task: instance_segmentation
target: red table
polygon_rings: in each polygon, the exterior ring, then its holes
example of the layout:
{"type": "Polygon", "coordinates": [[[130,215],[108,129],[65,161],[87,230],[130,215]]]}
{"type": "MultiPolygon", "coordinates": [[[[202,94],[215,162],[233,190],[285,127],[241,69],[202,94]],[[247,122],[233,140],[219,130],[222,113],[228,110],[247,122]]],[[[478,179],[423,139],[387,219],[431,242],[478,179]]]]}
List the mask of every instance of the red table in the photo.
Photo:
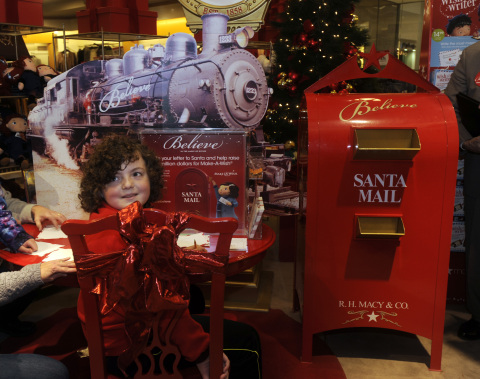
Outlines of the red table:
{"type": "MultiPolygon", "coordinates": [[[[273,245],[275,238],[275,234],[271,228],[266,225],[262,225],[262,239],[258,240],[248,239],[247,247],[248,251],[230,251],[229,262],[227,270],[227,276],[235,275],[259,263],[264,257],[268,248],[273,245]]],[[[20,266],[42,262],[43,257],[18,253],[11,253],[0,249],[0,257],[8,261],[20,266]]],[[[63,245],[66,249],[70,246],[67,238],[57,239],[42,240],[49,243],[63,245]]],[[[27,232],[34,237],[40,233],[34,224],[25,224],[24,227],[27,232]]],[[[209,280],[209,275],[196,275],[191,276],[191,280],[195,282],[200,282],[209,280]]],[[[55,280],[55,284],[72,286],[72,280],[65,280],[65,277],[55,280]]],[[[211,238],[209,251],[215,249],[216,238],[211,238]]]]}

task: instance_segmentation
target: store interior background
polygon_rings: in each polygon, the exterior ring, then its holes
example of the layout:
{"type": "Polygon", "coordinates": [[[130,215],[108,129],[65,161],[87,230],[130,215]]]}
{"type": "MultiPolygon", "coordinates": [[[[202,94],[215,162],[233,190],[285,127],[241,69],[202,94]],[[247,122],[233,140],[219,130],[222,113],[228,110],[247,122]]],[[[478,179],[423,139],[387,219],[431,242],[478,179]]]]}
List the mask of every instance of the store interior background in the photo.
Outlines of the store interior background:
{"type": "MultiPolygon", "coordinates": [[[[325,337],[326,342],[338,358],[348,379],[383,378],[476,378],[480,369],[480,341],[466,343],[456,338],[456,330],[459,324],[468,317],[463,305],[450,305],[447,310],[442,367],[444,372],[432,372],[428,370],[429,350],[429,339],[383,330],[349,330],[331,334],[325,337]]],[[[366,51],[374,44],[377,50],[388,50],[394,54],[412,69],[418,70],[423,19],[424,1],[394,0],[360,0],[355,10],[358,20],[358,25],[368,30],[370,38],[366,51]]],[[[278,261],[278,242],[268,254],[263,264],[263,270],[274,272],[274,279],[270,307],[282,310],[297,321],[301,320],[300,312],[293,310],[293,263],[278,261]]],[[[56,29],[55,35],[60,36],[78,33],[75,12],[85,8],[85,1],[73,0],[43,0],[44,26],[56,29]]],[[[181,5],[176,0],[150,0],[150,10],[158,12],[157,34],[163,36],[178,32],[189,32],[181,5]]],[[[38,320],[51,314],[61,307],[74,306],[76,301],[75,290],[69,289],[45,298],[31,306],[25,315],[32,320],[38,320]]],[[[23,36],[30,54],[36,56],[41,63],[53,66],[52,32],[23,36]]],[[[69,39],[66,47],[73,51],[93,42],[69,39]]],[[[155,43],[164,43],[165,39],[140,41],[147,48],[155,43]]],[[[57,38],[56,52],[63,51],[63,39],[57,38]]],[[[124,43],[125,52],[128,48],[128,43],[124,43]]],[[[7,337],[0,334],[0,341],[7,337]]]]}
{"type": "MultiPolygon", "coordinates": [[[[368,30],[370,35],[369,46],[366,46],[366,52],[373,43],[378,50],[388,50],[392,53],[396,52],[396,56],[412,69],[418,70],[420,46],[423,19],[424,1],[412,0],[360,0],[355,9],[355,13],[358,17],[358,25],[368,30]]],[[[65,34],[77,34],[77,20],[75,15],[76,11],[85,9],[85,1],[77,0],[68,1],[58,0],[43,0],[44,26],[59,29],[55,32],[55,36],[62,36],[65,29],[65,34]]],[[[186,25],[186,21],[181,4],[174,0],[149,0],[149,10],[158,12],[157,35],[165,36],[177,32],[190,32],[186,25]]],[[[38,35],[28,35],[24,37],[28,49],[31,55],[35,55],[43,63],[54,67],[51,32],[38,35]]],[[[93,43],[92,41],[68,40],[67,49],[76,51],[85,45],[93,43]]],[[[140,41],[147,48],[157,43],[164,44],[165,38],[156,40],[140,41]]],[[[60,52],[64,50],[62,39],[56,39],[57,45],[55,51],[60,52]]],[[[125,51],[129,49],[128,42],[124,44],[125,51]]]]}

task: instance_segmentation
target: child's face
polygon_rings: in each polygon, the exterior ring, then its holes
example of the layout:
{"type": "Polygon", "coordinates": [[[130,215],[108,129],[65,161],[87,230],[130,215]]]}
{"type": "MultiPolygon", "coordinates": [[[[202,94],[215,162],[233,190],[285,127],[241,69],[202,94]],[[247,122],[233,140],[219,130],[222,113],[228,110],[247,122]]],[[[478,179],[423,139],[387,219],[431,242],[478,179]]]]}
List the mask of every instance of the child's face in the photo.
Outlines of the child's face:
{"type": "Polygon", "coordinates": [[[469,25],[465,25],[463,26],[454,28],[453,33],[452,31],[452,36],[469,36],[471,31],[471,26],[469,25]]]}
{"type": "Polygon", "coordinates": [[[105,200],[109,205],[118,210],[122,209],[138,200],[143,205],[146,203],[150,195],[150,182],[145,162],[143,158],[139,155],[139,159],[124,166],[117,172],[114,180],[106,185],[103,190],[103,195],[105,200]]]}
{"type": "Polygon", "coordinates": [[[218,193],[222,196],[226,196],[230,195],[230,191],[229,186],[225,185],[220,185],[219,190],[218,188],[218,193]]]}

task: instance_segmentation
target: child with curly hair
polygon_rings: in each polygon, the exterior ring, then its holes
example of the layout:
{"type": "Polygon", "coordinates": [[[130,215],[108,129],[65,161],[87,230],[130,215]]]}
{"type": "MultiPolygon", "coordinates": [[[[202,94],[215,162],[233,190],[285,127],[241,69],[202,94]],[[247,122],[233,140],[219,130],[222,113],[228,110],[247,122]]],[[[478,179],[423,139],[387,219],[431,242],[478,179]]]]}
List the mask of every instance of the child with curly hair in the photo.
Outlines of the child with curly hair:
{"type": "MultiPolygon", "coordinates": [[[[137,201],[147,208],[160,198],[163,185],[163,168],[155,153],[137,139],[132,137],[115,135],[106,137],[95,149],[89,159],[83,166],[79,197],[82,208],[90,213],[90,221],[114,214],[137,201]]],[[[230,361],[224,353],[224,372],[221,378],[260,378],[260,344],[257,332],[248,325],[225,320],[224,330],[224,348],[230,347],[234,352],[232,356],[232,373],[229,375],[230,361]],[[248,371],[249,367],[257,374],[252,377],[248,371]]],[[[209,370],[208,349],[209,341],[208,328],[209,322],[206,316],[192,316],[188,310],[181,316],[175,330],[177,340],[181,341],[179,348],[184,359],[182,363],[194,362],[198,367],[203,379],[207,379],[209,370]]],[[[104,333],[104,341],[109,371],[120,376],[117,364],[117,357],[129,346],[124,326],[125,310],[118,306],[103,317],[102,322],[104,333]]],[[[105,231],[88,237],[87,242],[90,250],[97,254],[107,253],[123,249],[127,246],[118,231],[105,231]]],[[[78,303],[78,312],[80,320],[84,323],[84,306],[80,295],[78,303]]]]}

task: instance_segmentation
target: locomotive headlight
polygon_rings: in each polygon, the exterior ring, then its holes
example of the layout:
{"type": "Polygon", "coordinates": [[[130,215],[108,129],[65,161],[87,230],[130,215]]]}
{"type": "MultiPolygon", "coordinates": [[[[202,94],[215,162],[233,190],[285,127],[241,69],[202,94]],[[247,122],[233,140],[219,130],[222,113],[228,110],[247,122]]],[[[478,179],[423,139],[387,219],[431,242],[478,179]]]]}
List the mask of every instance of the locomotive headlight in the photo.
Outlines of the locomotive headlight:
{"type": "Polygon", "coordinates": [[[258,87],[255,81],[251,80],[249,80],[244,86],[244,98],[251,102],[255,100],[257,98],[258,92],[258,87]]]}
{"type": "Polygon", "coordinates": [[[238,46],[242,48],[246,48],[248,44],[250,38],[254,37],[254,32],[252,28],[249,26],[245,26],[247,27],[240,28],[235,30],[233,34],[234,34],[234,39],[238,46]]]}

